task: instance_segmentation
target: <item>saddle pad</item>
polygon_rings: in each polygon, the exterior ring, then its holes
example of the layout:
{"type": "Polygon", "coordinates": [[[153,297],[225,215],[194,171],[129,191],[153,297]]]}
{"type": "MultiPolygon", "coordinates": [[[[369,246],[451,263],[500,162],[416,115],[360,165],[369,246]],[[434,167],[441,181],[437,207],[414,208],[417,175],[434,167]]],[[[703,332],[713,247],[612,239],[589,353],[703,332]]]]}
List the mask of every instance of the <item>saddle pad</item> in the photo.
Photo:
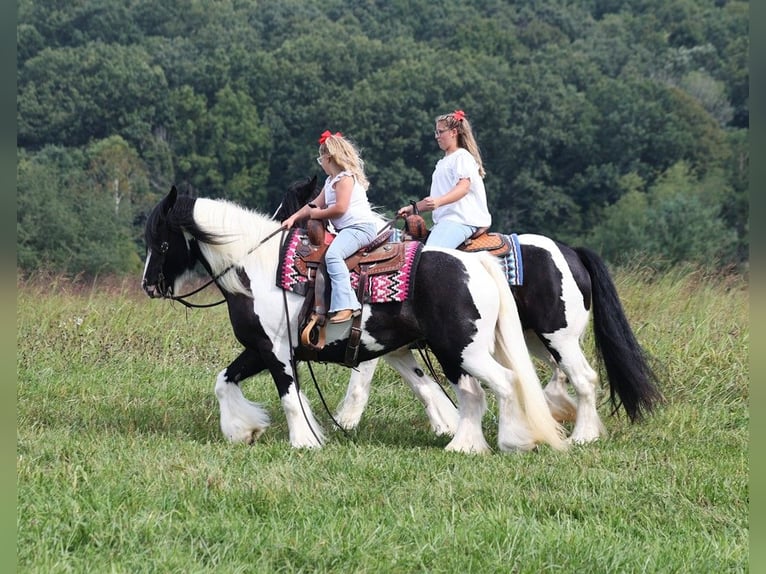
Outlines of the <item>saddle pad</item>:
{"type": "MultiPolygon", "coordinates": [[[[368,277],[368,293],[365,302],[371,303],[404,302],[409,296],[412,276],[416,269],[422,247],[422,243],[416,242],[405,243],[404,264],[400,269],[392,272],[373,275],[368,277]]],[[[300,257],[297,253],[298,248],[306,238],[304,230],[293,229],[282,247],[280,262],[277,272],[277,286],[283,289],[303,295],[306,291],[307,277],[297,269],[296,264],[300,257]]],[[[359,281],[358,273],[351,271],[351,285],[356,291],[359,281]]]]}
{"type": "Polygon", "coordinates": [[[506,237],[510,240],[511,248],[508,253],[501,257],[502,266],[510,286],[518,286],[523,285],[523,265],[520,245],[517,234],[514,233],[506,237]]]}
{"type": "MultiPolygon", "coordinates": [[[[390,272],[368,276],[368,285],[364,302],[369,303],[402,302],[408,299],[410,292],[411,280],[416,270],[423,244],[416,241],[405,242],[404,263],[400,269],[390,272]]],[[[351,271],[351,278],[352,289],[357,290],[360,278],[358,273],[351,271]]]]}

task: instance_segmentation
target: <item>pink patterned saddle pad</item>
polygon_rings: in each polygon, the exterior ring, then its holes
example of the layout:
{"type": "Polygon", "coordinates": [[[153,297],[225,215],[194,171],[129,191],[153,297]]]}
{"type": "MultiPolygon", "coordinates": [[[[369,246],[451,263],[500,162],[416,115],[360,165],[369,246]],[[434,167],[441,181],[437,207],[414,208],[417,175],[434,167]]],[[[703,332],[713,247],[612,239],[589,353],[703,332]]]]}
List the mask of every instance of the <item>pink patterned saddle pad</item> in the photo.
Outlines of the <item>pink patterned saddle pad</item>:
{"type": "MultiPolygon", "coordinates": [[[[367,278],[368,284],[365,293],[365,303],[403,302],[408,299],[410,293],[411,281],[416,269],[422,247],[421,243],[414,241],[404,243],[404,264],[396,270],[379,273],[371,272],[367,278]]],[[[277,286],[284,289],[304,296],[308,287],[308,278],[302,270],[306,265],[297,265],[301,257],[299,253],[301,247],[308,245],[308,238],[304,229],[294,229],[283,245],[277,279],[277,286]]],[[[360,276],[358,272],[351,270],[351,284],[353,289],[357,290],[359,284],[360,276]]]]}

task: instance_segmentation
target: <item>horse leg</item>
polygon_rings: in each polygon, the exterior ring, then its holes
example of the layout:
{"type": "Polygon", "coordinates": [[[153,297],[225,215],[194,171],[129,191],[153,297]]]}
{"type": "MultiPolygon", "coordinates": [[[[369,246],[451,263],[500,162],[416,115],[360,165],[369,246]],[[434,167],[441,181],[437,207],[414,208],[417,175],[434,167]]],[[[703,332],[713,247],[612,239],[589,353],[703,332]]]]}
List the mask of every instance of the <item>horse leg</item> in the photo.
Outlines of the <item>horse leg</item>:
{"type": "Polygon", "coordinates": [[[245,349],[232,363],[218,374],[215,387],[215,393],[219,403],[220,413],[220,428],[225,437],[232,442],[254,443],[270,424],[268,413],[260,406],[246,399],[241,390],[239,382],[263,370],[265,366],[259,354],[249,349],[245,349]]]}
{"type": "MultiPolygon", "coordinates": [[[[498,399],[498,446],[503,452],[527,451],[535,448],[536,442],[524,412],[516,398],[512,382],[515,376],[513,372],[502,367],[490,358],[481,366],[477,367],[468,364],[464,367],[475,376],[487,382],[498,399]]],[[[481,421],[486,408],[485,394],[479,382],[472,376],[463,375],[459,379],[456,387],[459,403],[459,425],[454,438],[447,446],[447,450],[454,450],[462,452],[484,452],[489,450],[481,428],[481,421]]]]}
{"type": "Polygon", "coordinates": [[[356,369],[351,369],[351,373],[348,386],[343,400],[336,413],[335,417],[339,425],[346,430],[350,430],[356,428],[360,420],[369,398],[372,378],[379,359],[373,359],[368,361],[361,362],[356,369]]]}
{"type": "Polygon", "coordinates": [[[576,443],[585,443],[594,441],[607,434],[606,429],[601,420],[597,411],[597,401],[598,375],[590,365],[584,355],[578,341],[569,340],[564,344],[556,344],[555,348],[560,354],[559,364],[573,386],[577,397],[577,406],[575,424],[569,440],[576,443]]]}
{"type": "Polygon", "coordinates": [[[307,399],[292,381],[284,394],[281,386],[277,383],[279,393],[286,418],[291,446],[295,448],[319,448],[325,441],[325,435],[321,426],[314,416],[307,399]]]}
{"type": "Polygon", "coordinates": [[[577,413],[577,406],[568,393],[567,384],[568,380],[566,375],[537,335],[528,331],[524,334],[528,348],[532,354],[549,365],[552,369],[552,375],[544,389],[544,394],[552,415],[559,423],[575,421],[577,413]]]}
{"type": "Polygon", "coordinates": [[[413,353],[408,348],[401,348],[382,357],[386,362],[399,373],[423,405],[429,418],[432,430],[438,435],[444,435],[453,436],[458,428],[459,422],[458,410],[440,385],[424,372],[422,368],[415,358],[413,353]]]}
{"type": "MultiPolygon", "coordinates": [[[[458,425],[458,413],[455,406],[439,384],[426,374],[409,349],[401,348],[381,357],[398,372],[424,406],[432,429],[438,435],[454,435],[458,425]]],[[[371,382],[378,359],[360,363],[357,369],[352,370],[345,396],[336,414],[336,420],[344,429],[352,429],[357,426],[368,401],[371,388],[371,382]]]]}
{"type": "Polygon", "coordinates": [[[482,453],[489,452],[490,448],[483,434],[481,422],[487,407],[485,394],[477,380],[465,374],[460,376],[454,386],[458,399],[458,425],[453,438],[444,450],[468,453],[482,453]]]}
{"type": "Polygon", "coordinates": [[[281,352],[288,356],[284,359],[279,359],[281,355],[268,353],[266,361],[279,395],[286,418],[291,446],[295,448],[317,448],[322,446],[325,441],[324,431],[314,415],[308,400],[301,390],[297,378],[297,372],[293,372],[289,356],[290,349],[285,345],[281,352]]]}
{"type": "MultiPolygon", "coordinates": [[[[536,443],[525,413],[518,401],[515,389],[515,373],[499,364],[491,357],[475,362],[468,360],[463,367],[474,376],[486,382],[498,399],[498,447],[503,452],[526,451],[535,449],[536,443]]],[[[460,405],[462,409],[462,396],[460,396],[461,401],[460,405]]]]}

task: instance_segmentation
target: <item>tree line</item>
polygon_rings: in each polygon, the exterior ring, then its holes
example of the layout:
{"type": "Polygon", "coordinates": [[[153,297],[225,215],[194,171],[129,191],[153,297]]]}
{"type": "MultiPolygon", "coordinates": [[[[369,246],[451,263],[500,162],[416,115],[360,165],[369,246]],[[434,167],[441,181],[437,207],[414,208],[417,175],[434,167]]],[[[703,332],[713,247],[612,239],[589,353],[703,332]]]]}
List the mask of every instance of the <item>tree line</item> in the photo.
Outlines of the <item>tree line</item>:
{"type": "Polygon", "coordinates": [[[488,172],[485,182],[495,231],[542,233],[567,242],[590,245],[614,265],[649,256],[658,267],[688,262],[716,269],[746,262],[748,250],[748,2],[719,0],[542,0],[536,3],[495,0],[462,1],[240,0],[88,0],[71,4],[50,0],[19,0],[17,19],[17,250],[20,270],[43,268],[76,273],[135,272],[145,252],[142,237],[145,214],[172,185],[197,196],[226,198],[270,214],[291,182],[320,173],[315,163],[318,135],[326,129],[343,132],[361,147],[371,185],[370,200],[387,213],[428,193],[431,171],[441,153],[433,139],[434,117],[458,108],[465,110],[474,128],[488,172]]]}

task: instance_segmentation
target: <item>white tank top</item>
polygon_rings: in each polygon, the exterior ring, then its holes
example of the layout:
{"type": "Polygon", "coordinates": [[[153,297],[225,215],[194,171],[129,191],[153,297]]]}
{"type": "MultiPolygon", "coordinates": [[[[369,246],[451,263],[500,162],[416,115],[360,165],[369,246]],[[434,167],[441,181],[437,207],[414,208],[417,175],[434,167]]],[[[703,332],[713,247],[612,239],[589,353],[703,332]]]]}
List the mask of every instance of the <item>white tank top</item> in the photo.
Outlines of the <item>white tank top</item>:
{"type": "Polygon", "coordinates": [[[369,203],[366,191],[351,172],[347,171],[342,171],[334,177],[327,176],[323,189],[326,205],[329,207],[335,204],[337,200],[335,190],[333,186],[337,183],[339,179],[345,176],[351,176],[354,180],[354,184],[349,205],[346,213],[336,218],[330,219],[333,226],[336,230],[340,230],[351,225],[362,223],[376,223],[377,219],[369,203]]]}

